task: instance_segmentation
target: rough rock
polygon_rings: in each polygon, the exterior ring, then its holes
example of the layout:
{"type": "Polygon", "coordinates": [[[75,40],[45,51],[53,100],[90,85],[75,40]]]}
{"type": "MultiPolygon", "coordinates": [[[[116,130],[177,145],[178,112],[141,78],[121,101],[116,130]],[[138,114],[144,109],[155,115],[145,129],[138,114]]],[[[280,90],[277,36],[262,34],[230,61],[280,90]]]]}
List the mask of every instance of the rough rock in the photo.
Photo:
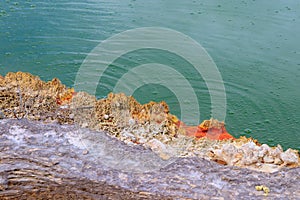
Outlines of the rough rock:
{"type": "Polygon", "coordinates": [[[300,168],[291,168],[283,167],[279,172],[267,173],[231,166],[224,166],[217,163],[196,157],[179,158],[171,160],[162,160],[151,151],[138,145],[129,146],[103,132],[93,131],[89,129],[79,128],[75,125],[60,125],[56,123],[45,124],[41,122],[31,121],[24,119],[2,119],[0,125],[0,199],[106,199],[251,199],[299,199],[300,193],[299,183],[300,179],[300,168]]]}
{"type": "Polygon", "coordinates": [[[230,143],[219,144],[218,146],[212,147],[209,155],[211,159],[229,165],[233,166],[246,167],[255,170],[267,172],[274,172],[279,170],[283,167],[287,166],[292,167],[300,167],[300,162],[299,155],[298,151],[290,149],[283,151],[282,147],[279,145],[276,147],[270,147],[266,144],[261,145],[257,143],[250,139],[243,138],[244,143],[242,145],[240,141],[233,141],[230,143]]]}
{"type": "Polygon", "coordinates": [[[187,126],[175,116],[170,113],[168,106],[165,102],[150,102],[146,104],[141,104],[132,97],[121,93],[117,94],[110,93],[106,98],[97,100],[94,96],[90,95],[85,92],[77,92],[72,89],[65,86],[57,79],[47,82],[43,82],[39,78],[28,73],[19,72],[15,73],[9,73],[4,77],[0,76],[0,118],[16,118],[20,119],[24,118],[48,122],[57,122],[61,124],[74,124],[80,127],[88,128],[94,130],[103,130],[108,132],[110,136],[118,139],[131,146],[139,146],[151,149],[160,156],[165,159],[177,157],[191,157],[196,156],[202,158],[213,160],[219,163],[234,166],[238,166],[261,171],[270,172],[277,171],[286,166],[291,167],[300,167],[300,161],[298,151],[290,149],[283,151],[279,144],[277,147],[270,147],[265,144],[260,144],[254,139],[242,137],[238,139],[233,138],[226,130],[224,123],[214,119],[206,120],[197,126],[187,126]]]}
{"type": "Polygon", "coordinates": [[[51,81],[47,82],[42,82],[39,78],[28,73],[20,72],[16,73],[8,73],[5,77],[0,79],[0,110],[4,113],[5,117],[10,118],[26,118],[34,120],[53,121],[57,121],[61,123],[73,123],[73,120],[67,117],[70,113],[68,106],[60,106],[59,102],[63,104],[62,100],[66,100],[66,93],[71,92],[56,78],[51,81]],[[63,97],[63,99],[59,98],[63,97]]]}

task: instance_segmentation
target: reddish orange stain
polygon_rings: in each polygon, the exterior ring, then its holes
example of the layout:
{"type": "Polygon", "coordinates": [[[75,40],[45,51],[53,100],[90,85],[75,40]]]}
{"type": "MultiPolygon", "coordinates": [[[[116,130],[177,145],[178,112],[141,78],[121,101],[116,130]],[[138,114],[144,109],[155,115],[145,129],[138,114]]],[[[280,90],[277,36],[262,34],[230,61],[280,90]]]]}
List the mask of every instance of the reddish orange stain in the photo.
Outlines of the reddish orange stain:
{"type": "Polygon", "coordinates": [[[209,128],[204,128],[199,125],[200,126],[190,126],[186,125],[182,122],[178,120],[179,121],[175,124],[179,127],[177,128],[183,129],[186,135],[189,136],[199,138],[207,137],[207,138],[216,140],[220,140],[235,139],[232,135],[227,132],[225,126],[223,126],[220,128],[213,128],[215,127],[209,128]]]}
{"type": "Polygon", "coordinates": [[[76,93],[72,87],[71,89],[69,89],[64,93],[57,96],[56,101],[57,104],[60,105],[64,104],[65,102],[69,102],[76,94],[76,93]]]}

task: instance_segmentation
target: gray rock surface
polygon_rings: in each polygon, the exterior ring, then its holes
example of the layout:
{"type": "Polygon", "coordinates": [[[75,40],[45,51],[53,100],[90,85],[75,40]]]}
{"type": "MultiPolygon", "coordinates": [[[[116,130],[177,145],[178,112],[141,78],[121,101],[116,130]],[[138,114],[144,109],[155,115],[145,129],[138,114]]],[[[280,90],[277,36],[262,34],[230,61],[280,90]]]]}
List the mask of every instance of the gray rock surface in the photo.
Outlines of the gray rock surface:
{"type": "Polygon", "coordinates": [[[79,128],[73,125],[46,124],[35,121],[8,119],[0,119],[0,199],[139,199],[300,199],[300,168],[286,169],[271,174],[254,171],[247,169],[226,166],[195,157],[191,158],[172,158],[168,160],[162,160],[149,150],[139,146],[129,146],[109,136],[104,132],[97,132],[86,129],[79,128]],[[256,191],[255,186],[264,185],[270,189],[270,193],[266,197],[263,191],[256,191]]]}

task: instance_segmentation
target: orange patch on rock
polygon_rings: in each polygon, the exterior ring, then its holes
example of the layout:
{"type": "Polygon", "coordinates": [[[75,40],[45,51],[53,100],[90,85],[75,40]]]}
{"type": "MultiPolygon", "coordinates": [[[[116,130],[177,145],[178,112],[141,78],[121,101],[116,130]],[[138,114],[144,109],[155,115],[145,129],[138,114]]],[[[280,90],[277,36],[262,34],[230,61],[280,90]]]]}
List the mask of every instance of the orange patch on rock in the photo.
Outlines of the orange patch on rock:
{"type": "Polygon", "coordinates": [[[182,132],[186,135],[192,137],[201,138],[205,137],[209,139],[218,140],[236,139],[232,136],[232,135],[228,133],[223,122],[219,122],[218,120],[212,119],[208,120],[204,120],[200,125],[196,126],[189,126],[185,124],[176,118],[174,122],[181,131],[182,132]]]}
{"type": "Polygon", "coordinates": [[[68,89],[64,92],[57,95],[56,102],[59,105],[64,105],[70,103],[70,102],[74,95],[76,95],[76,93],[73,88],[69,88],[71,89],[68,89]]]}

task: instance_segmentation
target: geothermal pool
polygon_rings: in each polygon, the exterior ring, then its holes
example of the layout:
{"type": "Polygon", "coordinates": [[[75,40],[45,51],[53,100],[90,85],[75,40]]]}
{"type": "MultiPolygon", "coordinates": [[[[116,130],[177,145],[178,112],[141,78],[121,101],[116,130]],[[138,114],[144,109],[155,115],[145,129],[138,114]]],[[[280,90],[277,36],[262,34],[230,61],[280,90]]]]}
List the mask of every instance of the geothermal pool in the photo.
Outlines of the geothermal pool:
{"type": "MultiPolygon", "coordinates": [[[[26,71],[39,76],[44,80],[51,80],[54,76],[70,87],[73,87],[77,73],[86,56],[102,41],[124,31],[144,27],[160,27],[172,29],[188,36],[204,47],[218,68],[225,88],[226,96],[226,118],[227,130],[233,135],[237,137],[241,135],[251,136],[257,139],[262,143],[273,145],[281,144],[284,148],[292,147],[300,150],[300,108],[299,104],[300,98],[299,88],[300,66],[299,56],[300,52],[300,2],[291,0],[274,2],[264,1],[194,1],[155,0],[151,1],[129,0],[119,1],[113,0],[65,1],[39,1],[35,0],[19,1],[6,0],[0,3],[0,74],[4,75],[11,71],[26,71]]],[[[181,74],[188,81],[195,92],[199,105],[200,121],[210,118],[212,104],[209,90],[205,79],[196,72],[191,64],[181,57],[173,53],[151,48],[142,48],[136,51],[129,52],[116,59],[105,71],[99,82],[96,93],[99,98],[104,97],[110,92],[125,73],[140,65],[152,63],[158,63],[169,66],[181,74]]],[[[173,114],[181,116],[180,104],[189,102],[181,102],[170,88],[158,83],[149,83],[145,81],[143,85],[134,91],[133,96],[142,103],[165,100],[168,104],[173,114]]],[[[182,87],[179,77],[167,76],[164,78],[177,88],[182,87]]],[[[163,42],[168,46],[174,46],[174,41],[167,40],[163,42]]],[[[192,54],[196,53],[191,49],[187,49],[192,54]]]]}

